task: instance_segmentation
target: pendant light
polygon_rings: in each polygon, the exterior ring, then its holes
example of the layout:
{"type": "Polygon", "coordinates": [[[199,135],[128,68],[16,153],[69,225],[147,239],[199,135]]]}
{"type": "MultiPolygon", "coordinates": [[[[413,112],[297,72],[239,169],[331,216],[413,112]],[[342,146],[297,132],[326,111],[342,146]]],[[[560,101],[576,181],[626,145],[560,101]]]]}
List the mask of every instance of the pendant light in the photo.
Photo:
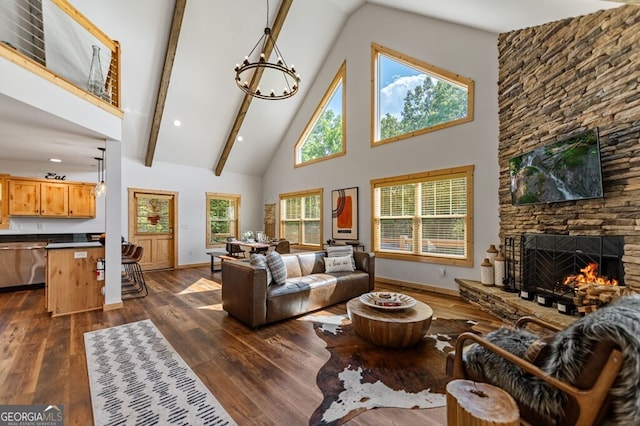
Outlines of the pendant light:
{"type": "Polygon", "coordinates": [[[104,156],[106,148],[99,147],[98,149],[101,151],[101,157],[95,157],[96,160],[98,160],[98,183],[94,189],[94,193],[96,197],[100,197],[106,193],[106,185],[104,180],[105,160],[104,156]]]}

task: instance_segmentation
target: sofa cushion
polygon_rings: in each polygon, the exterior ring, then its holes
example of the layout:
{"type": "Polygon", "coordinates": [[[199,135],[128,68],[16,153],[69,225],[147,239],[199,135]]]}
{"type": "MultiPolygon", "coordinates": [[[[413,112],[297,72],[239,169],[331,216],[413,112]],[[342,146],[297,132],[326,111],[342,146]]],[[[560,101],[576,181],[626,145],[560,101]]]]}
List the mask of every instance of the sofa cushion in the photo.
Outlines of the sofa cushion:
{"type": "Polygon", "coordinates": [[[272,274],[267,262],[266,256],[261,254],[253,253],[250,257],[250,264],[256,267],[266,269],[267,281],[267,285],[272,284],[272,274]]]}
{"type": "Polygon", "coordinates": [[[281,255],[278,252],[273,251],[266,253],[266,260],[270,270],[273,280],[277,284],[284,284],[287,277],[287,269],[281,255]]]}
{"type": "Polygon", "coordinates": [[[302,276],[301,270],[299,262],[297,255],[287,255],[285,256],[281,256],[286,268],[287,274],[287,278],[291,278],[298,277],[302,276]]]}
{"type": "Polygon", "coordinates": [[[325,263],[325,272],[329,273],[332,272],[353,272],[354,270],[352,261],[354,256],[348,255],[341,257],[327,257],[324,259],[325,263]]]}
{"type": "Polygon", "coordinates": [[[318,252],[301,252],[296,254],[300,265],[301,272],[301,276],[309,275],[315,273],[324,273],[324,264],[323,260],[326,254],[318,252]]]}
{"type": "Polygon", "coordinates": [[[352,268],[355,269],[355,261],[353,258],[353,247],[350,245],[340,245],[336,246],[327,246],[327,256],[331,258],[338,257],[351,256],[352,264],[352,268]]]}

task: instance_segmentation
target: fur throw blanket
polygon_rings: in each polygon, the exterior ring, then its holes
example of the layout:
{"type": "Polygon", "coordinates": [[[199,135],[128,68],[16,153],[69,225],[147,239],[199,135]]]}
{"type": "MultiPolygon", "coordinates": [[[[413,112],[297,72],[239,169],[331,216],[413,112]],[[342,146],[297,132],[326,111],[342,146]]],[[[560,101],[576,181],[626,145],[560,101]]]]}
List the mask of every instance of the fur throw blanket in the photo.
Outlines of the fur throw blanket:
{"type": "MultiPolygon", "coordinates": [[[[607,424],[624,425],[637,425],[640,413],[640,295],[628,295],[581,318],[557,334],[547,346],[548,355],[539,368],[557,378],[573,384],[578,376],[594,342],[608,340],[615,343],[621,348],[623,356],[622,368],[609,393],[612,401],[611,413],[608,417],[607,424]]],[[[510,393],[518,403],[546,416],[557,419],[562,417],[562,406],[566,398],[564,394],[509,362],[478,345],[474,345],[466,353],[465,369],[474,374],[482,374],[487,380],[510,393]]],[[[538,335],[525,331],[503,327],[485,336],[487,340],[522,358],[530,345],[539,339],[538,335]]]]}

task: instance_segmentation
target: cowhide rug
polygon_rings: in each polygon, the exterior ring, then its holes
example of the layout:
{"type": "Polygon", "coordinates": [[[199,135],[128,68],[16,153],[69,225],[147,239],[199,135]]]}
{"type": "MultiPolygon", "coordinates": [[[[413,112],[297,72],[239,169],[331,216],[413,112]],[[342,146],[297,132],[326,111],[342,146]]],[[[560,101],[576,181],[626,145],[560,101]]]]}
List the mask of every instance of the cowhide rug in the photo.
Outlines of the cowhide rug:
{"type": "Polygon", "coordinates": [[[324,340],[331,355],[329,360],[317,374],[317,383],[324,396],[323,401],[310,418],[310,425],[340,425],[366,410],[382,407],[411,408],[432,408],[446,406],[445,389],[450,378],[446,376],[446,354],[452,350],[458,335],[471,329],[475,322],[464,320],[434,319],[424,339],[414,347],[399,349],[381,347],[369,343],[356,336],[348,318],[344,315],[329,317],[312,315],[304,319],[313,321],[316,334],[324,340]]]}

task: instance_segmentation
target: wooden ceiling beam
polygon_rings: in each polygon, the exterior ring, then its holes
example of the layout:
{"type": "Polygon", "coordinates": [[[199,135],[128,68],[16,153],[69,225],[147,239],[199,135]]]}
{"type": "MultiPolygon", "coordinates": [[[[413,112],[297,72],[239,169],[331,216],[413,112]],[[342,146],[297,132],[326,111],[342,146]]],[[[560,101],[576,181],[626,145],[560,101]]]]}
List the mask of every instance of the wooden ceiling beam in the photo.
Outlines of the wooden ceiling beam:
{"type": "Polygon", "coordinates": [[[145,166],[151,167],[155,151],[169,85],[176,52],[187,0],[176,0],[174,10],[164,64],[159,87],[154,114],[152,122],[149,140],[147,147],[145,161],[145,166]]]}
{"type": "MultiPolygon", "coordinates": [[[[227,140],[218,160],[215,170],[215,175],[220,176],[236,139],[253,98],[251,95],[245,94],[229,134],[227,140]]],[[[280,7],[278,11],[273,25],[271,28],[271,35],[275,43],[276,42],[293,0],[282,0],[280,7]]],[[[263,68],[256,68],[250,83],[250,88],[252,92],[257,88],[263,73],[263,68]]],[[[268,42],[265,48],[265,57],[269,58],[274,48],[273,43],[268,42]]]]}

